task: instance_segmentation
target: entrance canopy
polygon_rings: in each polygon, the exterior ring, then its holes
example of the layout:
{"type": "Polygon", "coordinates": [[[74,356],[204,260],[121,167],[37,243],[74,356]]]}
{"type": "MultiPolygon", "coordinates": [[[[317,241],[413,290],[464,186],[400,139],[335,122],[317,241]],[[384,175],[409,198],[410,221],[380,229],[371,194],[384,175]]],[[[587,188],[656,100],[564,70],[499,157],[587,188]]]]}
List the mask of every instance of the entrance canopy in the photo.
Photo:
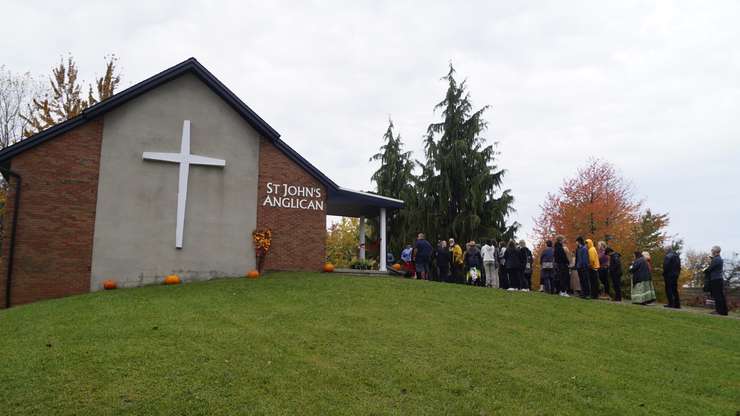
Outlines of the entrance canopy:
{"type": "Polygon", "coordinates": [[[327,215],[354,217],[360,217],[359,233],[360,235],[360,258],[365,259],[365,218],[379,216],[379,222],[380,238],[379,271],[387,271],[386,256],[387,252],[386,231],[386,227],[387,211],[404,207],[404,202],[401,200],[361,191],[355,191],[340,187],[335,185],[335,188],[329,188],[327,200],[327,215]]]}
{"type": "Polygon", "coordinates": [[[387,210],[404,208],[404,201],[371,193],[351,190],[339,187],[337,189],[329,191],[327,201],[327,215],[351,217],[375,217],[379,215],[381,207],[387,210]]]}

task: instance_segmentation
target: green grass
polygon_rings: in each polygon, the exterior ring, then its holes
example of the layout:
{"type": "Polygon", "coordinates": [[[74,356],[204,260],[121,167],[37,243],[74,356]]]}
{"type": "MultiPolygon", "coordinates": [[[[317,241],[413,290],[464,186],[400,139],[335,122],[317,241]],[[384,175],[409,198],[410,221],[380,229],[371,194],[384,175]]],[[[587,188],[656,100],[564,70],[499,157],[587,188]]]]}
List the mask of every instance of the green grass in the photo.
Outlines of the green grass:
{"type": "Polygon", "coordinates": [[[593,415],[734,415],[740,408],[740,320],[582,300],[399,279],[286,273],[269,275],[259,281],[229,279],[171,287],[160,286],[104,292],[33,304],[0,311],[0,414],[91,414],[265,414],[308,415],[312,414],[593,415]]]}

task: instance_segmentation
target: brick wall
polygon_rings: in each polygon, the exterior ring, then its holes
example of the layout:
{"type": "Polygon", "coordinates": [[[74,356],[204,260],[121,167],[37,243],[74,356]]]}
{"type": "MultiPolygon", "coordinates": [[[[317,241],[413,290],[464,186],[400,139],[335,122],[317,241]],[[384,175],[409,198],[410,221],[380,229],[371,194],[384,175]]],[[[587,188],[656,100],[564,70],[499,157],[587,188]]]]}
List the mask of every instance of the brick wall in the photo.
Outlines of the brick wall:
{"type": "Polygon", "coordinates": [[[323,266],[325,259],[326,219],[326,189],[314,178],[265,139],[261,139],[260,147],[257,222],[258,228],[271,228],[273,232],[272,248],[266,259],[265,270],[296,270],[319,271],[323,266]],[[271,207],[263,204],[267,195],[267,183],[299,185],[321,189],[321,196],[318,200],[322,201],[324,210],[309,210],[279,207],[271,207]]]}
{"type": "MultiPolygon", "coordinates": [[[[14,266],[12,275],[11,304],[16,305],[41,300],[89,292],[98,180],[103,124],[103,120],[98,118],[22,153],[12,159],[10,168],[23,178],[16,233],[14,266]]],[[[0,307],[4,307],[6,272],[15,189],[14,182],[7,197],[8,203],[3,220],[5,229],[2,246],[3,262],[0,277],[0,307]]]]}

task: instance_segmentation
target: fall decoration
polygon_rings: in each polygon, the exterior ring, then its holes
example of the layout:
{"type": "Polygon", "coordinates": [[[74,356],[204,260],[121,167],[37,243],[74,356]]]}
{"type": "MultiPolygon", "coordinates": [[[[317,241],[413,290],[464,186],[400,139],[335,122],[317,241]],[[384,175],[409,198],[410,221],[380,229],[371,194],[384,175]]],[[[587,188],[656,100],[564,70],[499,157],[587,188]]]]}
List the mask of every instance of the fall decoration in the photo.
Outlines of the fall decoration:
{"type": "Polygon", "coordinates": [[[182,283],[178,275],[173,274],[165,277],[164,282],[164,284],[169,285],[174,285],[182,283]]]}
{"type": "Polygon", "coordinates": [[[265,229],[257,229],[252,232],[252,238],[254,246],[256,258],[257,258],[257,270],[259,274],[263,271],[264,263],[265,258],[269,251],[271,247],[272,233],[271,229],[267,228],[265,229]]]}
{"type": "Polygon", "coordinates": [[[247,273],[247,277],[251,279],[255,279],[259,278],[260,274],[257,270],[252,270],[247,273]]]}
{"type": "Polygon", "coordinates": [[[333,264],[329,262],[328,262],[324,264],[323,271],[327,273],[329,273],[333,272],[335,268],[333,264]]]}
{"type": "Polygon", "coordinates": [[[102,282],[103,288],[106,290],[112,290],[117,288],[117,284],[115,280],[114,280],[109,279],[102,282]]]}
{"type": "Polygon", "coordinates": [[[392,265],[392,268],[397,271],[401,270],[401,265],[398,263],[396,263],[392,265]]]}

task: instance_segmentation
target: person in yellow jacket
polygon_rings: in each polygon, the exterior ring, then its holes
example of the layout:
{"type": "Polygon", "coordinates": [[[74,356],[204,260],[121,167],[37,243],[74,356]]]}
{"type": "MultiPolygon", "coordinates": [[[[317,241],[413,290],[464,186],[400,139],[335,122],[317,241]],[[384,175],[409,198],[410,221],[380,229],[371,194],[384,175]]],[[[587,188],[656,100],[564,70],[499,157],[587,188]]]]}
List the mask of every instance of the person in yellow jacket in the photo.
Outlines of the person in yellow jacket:
{"type": "Polygon", "coordinates": [[[598,252],[593,243],[592,239],[586,239],[586,245],[588,249],[588,253],[589,263],[590,266],[588,271],[590,288],[590,295],[592,299],[597,299],[599,291],[598,287],[598,271],[600,267],[598,252]]]}
{"type": "Polygon", "coordinates": [[[454,238],[449,238],[449,244],[451,255],[452,265],[452,281],[455,283],[465,283],[463,273],[464,260],[463,253],[461,246],[455,242],[454,238]]]}

